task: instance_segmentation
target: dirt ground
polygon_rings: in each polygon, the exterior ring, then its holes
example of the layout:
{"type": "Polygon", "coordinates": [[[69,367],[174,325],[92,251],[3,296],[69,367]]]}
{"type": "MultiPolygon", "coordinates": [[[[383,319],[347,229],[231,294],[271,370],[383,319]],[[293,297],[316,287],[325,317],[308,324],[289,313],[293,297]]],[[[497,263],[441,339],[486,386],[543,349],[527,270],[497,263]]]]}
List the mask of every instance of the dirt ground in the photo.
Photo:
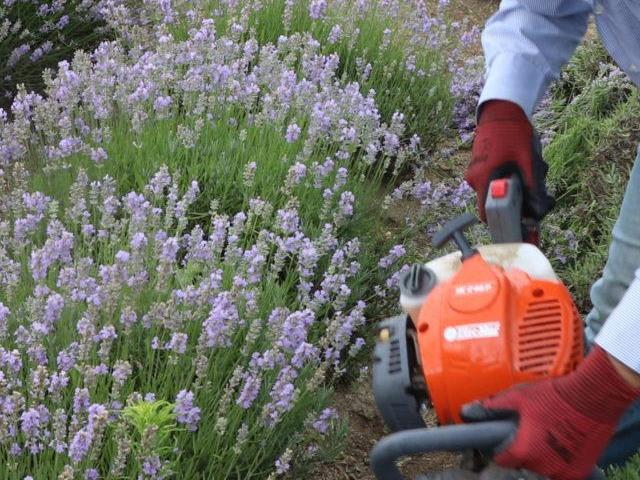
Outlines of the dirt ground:
{"type": "MultiPolygon", "coordinates": [[[[376,480],[369,468],[368,461],[368,456],[371,449],[380,438],[389,433],[384,427],[382,419],[375,406],[370,381],[354,383],[337,392],[335,407],[343,419],[347,419],[349,423],[348,445],[342,455],[335,461],[331,463],[320,465],[310,478],[316,480],[376,480]]],[[[457,466],[459,462],[458,456],[450,453],[442,453],[409,458],[400,462],[399,465],[404,475],[412,480],[416,475],[438,471],[457,466]]]]}
{"type": "MultiPolygon", "coordinates": [[[[370,380],[343,386],[336,392],[334,405],[342,419],[347,419],[349,426],[346,449],[335,461],[319,465],[308,478],[312,480],[376,480],[369,468],[368,461],[369,452],[378,440],[388,433],[385,428],[381,417],[375,405],[370,380]]],[[[404,475],[409,479],[414,479],[415,475],[445,470],[459,465],[459,456],[449,453],[441,453],[408,458],[399,464],[404,475]]],[[[467,18],[474,24],[483,25],[485,21],[498,6],[498,0],[451,0],[452,14],[457,21],[467,18]]],[[[476,54],[482,50],[479,44],[476,54]]]]}

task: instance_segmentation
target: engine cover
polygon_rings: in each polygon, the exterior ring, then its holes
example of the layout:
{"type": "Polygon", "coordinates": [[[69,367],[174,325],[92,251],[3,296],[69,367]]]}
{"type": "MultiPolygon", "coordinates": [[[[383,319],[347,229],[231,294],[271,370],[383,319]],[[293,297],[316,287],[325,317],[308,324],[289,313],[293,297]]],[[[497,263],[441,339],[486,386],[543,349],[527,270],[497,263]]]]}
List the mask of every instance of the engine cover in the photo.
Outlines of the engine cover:
{"type": "Polygon", "coordinates": [[[431,401],[441,424],[460,423],[459,411],[463,404],[492,395],[513,385],[568,373],[580,363],[584,355],[582,324],[569,292],[560,281],[534,279],[518,268],[506,270],[499,266],[487,263],[480,254],[475,254],[463,261],[461,267],[453,277],[435,286],[421,307],[416,324],[419,363],[425,379],[431,401]]]}

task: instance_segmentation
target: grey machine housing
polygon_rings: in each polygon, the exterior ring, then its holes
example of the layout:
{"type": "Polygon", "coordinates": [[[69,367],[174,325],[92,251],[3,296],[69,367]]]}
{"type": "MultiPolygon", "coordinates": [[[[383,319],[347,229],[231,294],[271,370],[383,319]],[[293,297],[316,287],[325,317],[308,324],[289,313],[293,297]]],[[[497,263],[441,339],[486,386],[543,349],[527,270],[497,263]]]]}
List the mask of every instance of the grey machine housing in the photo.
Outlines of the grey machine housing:
{"type": "Polygon", "coordinates": [[[374,352],[373,375],[373,392],[377,406],[383,417],[386,425],[394,432],[409,429],[422,428],[426,426],[421,413],[421,408],[428,400],[428,394],[418,359],[413,323],[407,315],[400,315],[385,320],[378,325],[377,339],[374,352]]]}

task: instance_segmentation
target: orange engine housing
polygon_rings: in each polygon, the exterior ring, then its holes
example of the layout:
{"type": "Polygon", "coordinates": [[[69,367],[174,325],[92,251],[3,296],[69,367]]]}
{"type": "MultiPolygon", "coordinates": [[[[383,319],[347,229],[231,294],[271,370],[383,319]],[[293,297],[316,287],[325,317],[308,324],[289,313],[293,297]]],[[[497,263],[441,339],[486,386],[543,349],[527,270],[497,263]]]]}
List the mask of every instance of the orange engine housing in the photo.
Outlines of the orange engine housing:
{"type": "Polygon", "coordinates": [[[516,384],[565,374],[574,370],[584,356],[582,323],[569,292],[560,281],[534,279],[520,269],[504,270],[500,267],[487,263],[478,253],[464,260],[460,269],[452,278],[435,286],[420,309],[416,325],[419,362],[440,424],[460,423],[459,411],[463,404],[489,396],[516,384]]]}

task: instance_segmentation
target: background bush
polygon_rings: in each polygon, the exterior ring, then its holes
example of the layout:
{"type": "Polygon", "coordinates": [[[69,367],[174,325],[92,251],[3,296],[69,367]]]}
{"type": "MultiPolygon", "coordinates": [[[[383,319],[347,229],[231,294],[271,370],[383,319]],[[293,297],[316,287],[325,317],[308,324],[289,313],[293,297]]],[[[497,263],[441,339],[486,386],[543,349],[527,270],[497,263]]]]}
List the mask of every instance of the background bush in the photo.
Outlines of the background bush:
{"type": "Polygon", "coordinates": [[[19,84],[23,84],[27,90],[42,90],[42,74],[45,69],[55,67],[60,60],[70,58],[77,49],[84,49],[88,51],[97,46],[98,42],[108,36],[100,11],[104,6],[103,2],[90,0],[65,0],[51,1],[29,0],[7,0],[0,8],[0,62],[0,107],[8,108],[19,84]]]}

